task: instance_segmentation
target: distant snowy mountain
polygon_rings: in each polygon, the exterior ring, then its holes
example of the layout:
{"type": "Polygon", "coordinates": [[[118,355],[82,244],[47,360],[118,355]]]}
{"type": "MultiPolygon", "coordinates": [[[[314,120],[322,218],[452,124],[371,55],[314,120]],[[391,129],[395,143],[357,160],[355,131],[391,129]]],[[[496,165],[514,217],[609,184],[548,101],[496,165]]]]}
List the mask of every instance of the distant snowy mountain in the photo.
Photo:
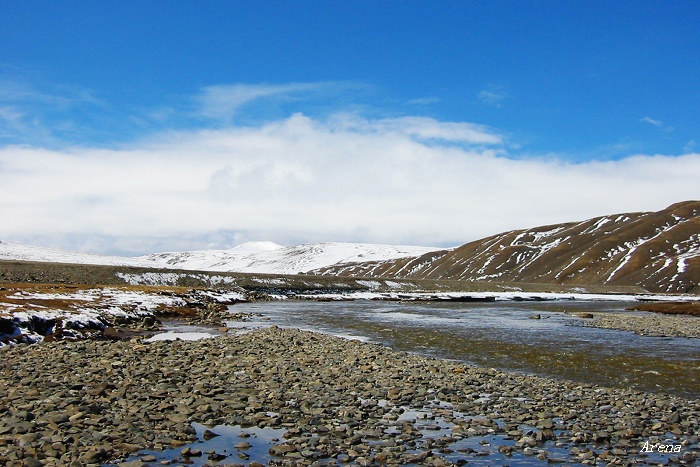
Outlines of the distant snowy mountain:
{"type": "Polygon", "coordinates": [[[410,257],[417,257],[437,249],[425,247],[351,243],[327,243],[307,244],[290,247],[285,247],[272,242],[248,242],[227,250],[204,250],[184,252],[167,252],[135,257],[104,256],[73,252],[9,242],[0,241],[0,259],[13,260],[108,265],[227,272],[243,272],[277,274],[294,274],[320,268],[352,262],[388,260],[410,257]]]}
{"type": "Polygon", "coordinates": [[[269,242],[252,242],[243,244],[228,250],[207,250],[184,252],[157,253],[136,258],[139,262],[150,262],[152,267],[163,267],[179,269],[226,272],[240,272],[282,274],[295,274],[333,265],[364,261],[389,260],[410,257],[418,257],[437,248],[354,243],[326,243],[306,244],[290,247],[285,247],[269,242]]]}
{"type": "Polygon", "coordinates": [[[130,266],[153,267],[152,264],[135,258],[114,256],[108,256],[74,252],[57,249],[36,246],[4,241],[0,241],[0,260],[18,260],[23,261],[46,262],[101,265],[130,266]]]}
{"type": "Polygon", "coordinates": [[[230,249],[229,251],[256,253],[267,251],[271,251],[279,249],[286,248],[283,246],[273,242],[267,241],[253,241],[251,242],[247,242],[236,246],[230,249]]]}

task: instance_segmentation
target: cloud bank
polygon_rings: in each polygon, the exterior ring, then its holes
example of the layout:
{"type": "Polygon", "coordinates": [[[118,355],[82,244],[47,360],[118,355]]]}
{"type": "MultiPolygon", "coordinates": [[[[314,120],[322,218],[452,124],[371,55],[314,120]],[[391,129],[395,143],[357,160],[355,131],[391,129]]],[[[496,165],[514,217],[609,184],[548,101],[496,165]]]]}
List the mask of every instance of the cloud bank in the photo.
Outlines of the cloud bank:
{"type": "Polygon", "coordinates": [[[568,163],[555,159],[525,159],[508,153],[501,134],[479,125],[414,117],[369,120],[356,115],[338,114],[322,119],[297,114],[265,124],[185,132],[165,132],[118,149],[75,147],[59,150],[14,146],[0,148],[0,238],[103,253],[139,254],[154,251],[205,248],[225,248],[246,240],[270,240],[285,244],[321,241],[349,241],[436,246],[452,246],[510,229],[577,220],[609,213],[660,209],[677,201],[699,198],[700,154],[692,153],[678,156],[638,155],[615,161],[568,163]]]}

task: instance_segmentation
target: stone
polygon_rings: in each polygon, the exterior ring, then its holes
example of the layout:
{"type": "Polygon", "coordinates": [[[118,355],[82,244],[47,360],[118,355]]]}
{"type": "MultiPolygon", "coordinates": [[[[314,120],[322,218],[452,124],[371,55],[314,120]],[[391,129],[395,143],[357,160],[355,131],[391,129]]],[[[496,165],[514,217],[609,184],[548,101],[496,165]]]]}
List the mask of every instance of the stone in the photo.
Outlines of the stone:
{"type": "Polygon", "coordinates": [[[214,452],[213,453],[209,453],[207,456],[207,459],[211,461],[220,461],[226,458],[227,457],[226,455],[214,452]]]}
{"type": "Polygon", "coordinates": [[[104,461],[107,457],[107,451],[103,448],[94,448],[89,450],[84,454],[80,458],[81,461],[87,463],[98,463],[104,461]]]}
{"type": "Polygon", "coordinates": [[[26,467],[43,467],[44,464],[37,459],[33,457],[28,457],[23,460],[23,466],[26,467]]]}
{"type": "Polygon", "coordinates": [[[538,428],[547,429],[551,429],[554,427],[554,423],[552,419],[548,418],[547,419],[541,420],[538,424],[538,428]]]}
{"type": "Polygon", "coordinates": [[[181,456],[186,458],[189,457],[198,457],[202,456],[202,451],[198,449],[194,449],[190,447],[186,447],[181,450],[180,453],[181,456]]]}

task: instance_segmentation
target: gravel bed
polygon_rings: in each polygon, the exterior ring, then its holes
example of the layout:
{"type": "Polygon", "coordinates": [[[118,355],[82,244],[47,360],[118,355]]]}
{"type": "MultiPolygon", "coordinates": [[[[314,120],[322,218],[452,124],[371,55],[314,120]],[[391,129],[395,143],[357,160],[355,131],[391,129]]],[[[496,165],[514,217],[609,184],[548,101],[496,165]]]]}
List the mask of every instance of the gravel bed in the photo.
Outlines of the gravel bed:
{"type": "Polygon", "coordinates": [[[584,326],[630,331],[640,335],[695,338],[700,338],[700,317],[694,316],[675,316],[655,314],[643,315],[636,313],[592,313],[592,319],[582,320],[580,324],[584,326]]]}
{"type": "MultiPolygon", "coordinates": [[[[0,352],[0,466],[98,466],[109,462],[126,466],[156,465],[154,455],[132,456],[144,450],[179,449],[173,465],[185,465],[191,456],[205,456],[221,465],[241,465],[246,456],[230,454],[245,447],[245,439],[231,452],[197,453],[190,444],[198,439],[193,424],[285,429],[285,433],[269,450],[268,465],[461,465],[481,459],[525,454],[543,465],[567,462],[594,465],[629,465],[646,459],[638,453],[645,442],[658,443],[670,438],[680,451],[663,455],[664,462],[694,464],[699,455],[700,403],[670,396],[573,383],[473,367],[391,350],[386,347],[310,332],[272,327],[237,336],[228,335],[199,341],[145,342],[141,340],[53,342],[40,345],[5,347],[0,352]],[[481,448],[454,453],[450,446],[461,438],[479,440],[481,448]],[[402,417],[412,408],[424,410],[423,420],[402,417]],[[437,436],[428,438],[423,434],[432,421],[437,436]]],[[[251,456],[244,465],[263,465],[251,456]]]]}

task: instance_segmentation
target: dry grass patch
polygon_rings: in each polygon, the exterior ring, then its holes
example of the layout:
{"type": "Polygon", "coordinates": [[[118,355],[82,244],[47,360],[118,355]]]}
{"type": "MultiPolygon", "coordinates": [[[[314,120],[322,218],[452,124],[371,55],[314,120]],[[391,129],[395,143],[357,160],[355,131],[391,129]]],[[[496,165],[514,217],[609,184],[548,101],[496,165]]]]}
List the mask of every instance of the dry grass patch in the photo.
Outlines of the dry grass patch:
{"type": "Polygon", "coordinates": [[[678,315],[700,316],[700,302],[657,302],[653,303],[644,303],[627,308],[627,310],[634,311],[645,311],[663,314],[678,315]]]}

